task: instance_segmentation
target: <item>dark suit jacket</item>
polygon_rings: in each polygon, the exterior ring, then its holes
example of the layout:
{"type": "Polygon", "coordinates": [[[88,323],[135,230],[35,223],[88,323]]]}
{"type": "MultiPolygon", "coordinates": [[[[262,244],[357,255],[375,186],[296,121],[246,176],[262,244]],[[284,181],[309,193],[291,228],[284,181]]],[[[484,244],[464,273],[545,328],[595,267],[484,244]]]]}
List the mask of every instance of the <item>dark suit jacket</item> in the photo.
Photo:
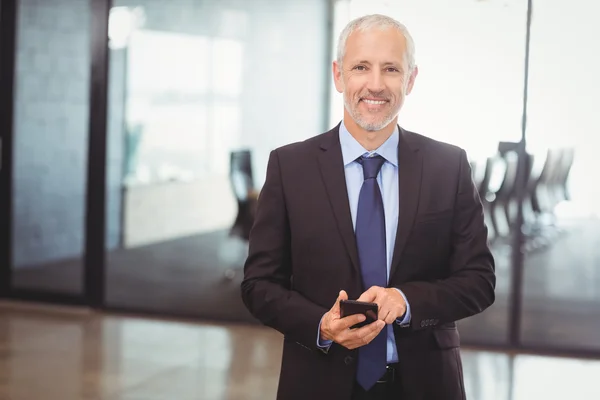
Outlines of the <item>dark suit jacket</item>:
{"type": "MultiPolygon", "coordinates": [[[[357,352],[334,343],[327,354],[316,347],[318,326],[322,316],[331,308],[341,288],[346,290],[350,299],[357,299],[365,289],[362,284],[346,186],[338,129],[339,125],[327,133],[273,151],[269,159],[266,181],[260,194],[242,284],[242,295],[245,305],[256,318],[285,335],[278,393],[278,399],[312,399],[349,400],[355,379],[357,352]]],[[[465,152],[461,149],[400,129],[399,152],[399,222],[388,287],[401,288],[411,306],[412,320],[409,328],[394,327],[405,400],[464,399],[464,391],[456,321],[482,311],[493,303],[495,284],[494,261],[488,247],[481,202],[472,182],[470,169],[465,152]]]]}

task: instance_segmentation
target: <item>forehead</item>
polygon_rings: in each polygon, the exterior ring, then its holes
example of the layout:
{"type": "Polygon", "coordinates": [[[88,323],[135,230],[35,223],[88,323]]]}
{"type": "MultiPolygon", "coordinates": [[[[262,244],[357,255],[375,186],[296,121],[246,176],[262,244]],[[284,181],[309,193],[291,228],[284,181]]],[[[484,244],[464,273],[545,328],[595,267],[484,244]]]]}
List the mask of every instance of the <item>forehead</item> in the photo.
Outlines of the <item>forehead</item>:
{"type": "Polygon", "coordinates": [[[391,62],[404,63],[406,58],[406,40],[403,34],[395,28],[380,29],[379,28],[364,30],[358,30],[351,33],[346,42],[346,50],[343,61],[356,62],[364,60],[371,62],[391,62]]]}

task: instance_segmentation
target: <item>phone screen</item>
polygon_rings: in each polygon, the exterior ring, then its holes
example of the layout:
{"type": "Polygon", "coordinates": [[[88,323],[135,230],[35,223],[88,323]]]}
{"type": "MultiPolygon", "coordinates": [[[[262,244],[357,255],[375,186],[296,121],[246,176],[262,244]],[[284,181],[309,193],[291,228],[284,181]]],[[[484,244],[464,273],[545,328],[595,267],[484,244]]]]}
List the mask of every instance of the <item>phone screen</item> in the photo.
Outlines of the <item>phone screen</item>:
{"type": "Polygon", "coordinates": [[[366,319],[362,322],[354,325],[350,328],[353,329],[358,328],[367,325],[376,321],[378,317],[378,306],[376,303],[372,303],[362,302],[350,300],[340,300],[340,316],[343,318],[352,315],[357,314],[361,314],[365,315],[366,319]]]}

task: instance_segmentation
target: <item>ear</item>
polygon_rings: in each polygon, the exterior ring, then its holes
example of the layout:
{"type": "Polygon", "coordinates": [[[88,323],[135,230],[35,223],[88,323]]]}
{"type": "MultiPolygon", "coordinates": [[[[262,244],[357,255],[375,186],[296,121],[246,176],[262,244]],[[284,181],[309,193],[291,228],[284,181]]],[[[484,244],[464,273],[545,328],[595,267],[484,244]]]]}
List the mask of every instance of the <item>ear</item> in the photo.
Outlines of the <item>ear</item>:
{"type": "Polygon", "coordinates": [[[339,93],[343,93],[344,91],[344,85],[342,75],[342,71],[341,67],[338,63],[337,61],[333,61],[332,68],[334,82],[336,89],[339,93]]]}
{"type": "Polygon", "coordinates": [[[408,81],[405,95],[409,95],[412,91],[416,78],[418,74],[418,68],[419,67],[415,66],[412,71],[408,81]]]}

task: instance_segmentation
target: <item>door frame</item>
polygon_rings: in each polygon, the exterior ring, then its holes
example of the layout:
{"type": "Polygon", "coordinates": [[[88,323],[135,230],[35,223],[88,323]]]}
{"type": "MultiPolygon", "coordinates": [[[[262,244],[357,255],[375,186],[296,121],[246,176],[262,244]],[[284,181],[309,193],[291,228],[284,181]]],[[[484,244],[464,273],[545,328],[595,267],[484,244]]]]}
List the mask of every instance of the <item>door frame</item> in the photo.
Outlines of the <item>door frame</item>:
{"type": "Polygon", "coordinates": [[[1,0],[0,5],[0,88],[0,138],[1,142],[0,153],[0,297],[6,297],[10,288],[11,276],[12,243],[11,235],[12,197],[12,146],[13,124],[13,100],[14,84],[16,28],[16,0],[1,0]]]}
{"type": "Polygon", "coordinates": [[[91,70],[90,79],[88,164],[87,172],[84,273],[84,293],[87,305],[96,308],[103,308],[105,303],[106,281],[105,267],[106,239],[106,194],[107,146],[108,76],[110,55],[108,31],[110,10],[112,6],[113,0],[90,0],[91,12],[91,70]]]}

